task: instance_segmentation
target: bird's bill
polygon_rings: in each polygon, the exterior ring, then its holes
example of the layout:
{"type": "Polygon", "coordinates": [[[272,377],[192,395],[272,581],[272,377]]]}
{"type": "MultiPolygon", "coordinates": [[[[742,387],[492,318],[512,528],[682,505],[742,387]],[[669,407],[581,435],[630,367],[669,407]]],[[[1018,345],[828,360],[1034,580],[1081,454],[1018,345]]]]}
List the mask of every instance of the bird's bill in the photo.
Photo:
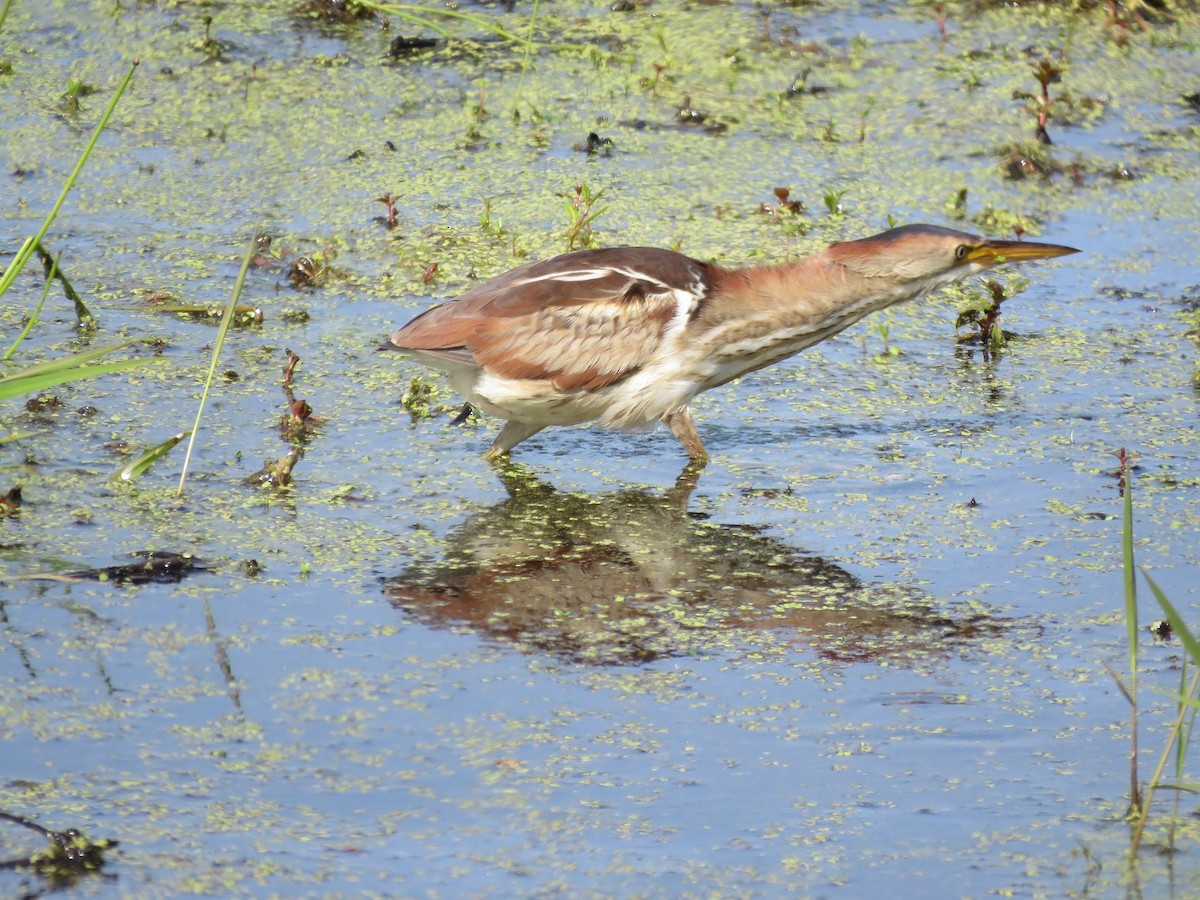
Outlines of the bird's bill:
{"type": "Polygon", "coordinates": [[[1054,244],[1024,241],[1002,240],[987,240],[968,251],[968,261],[986,265],[992,265],[1012,261],[1022,261],[1054,258],[1080,252],[1075,248],[1054,244]]]}

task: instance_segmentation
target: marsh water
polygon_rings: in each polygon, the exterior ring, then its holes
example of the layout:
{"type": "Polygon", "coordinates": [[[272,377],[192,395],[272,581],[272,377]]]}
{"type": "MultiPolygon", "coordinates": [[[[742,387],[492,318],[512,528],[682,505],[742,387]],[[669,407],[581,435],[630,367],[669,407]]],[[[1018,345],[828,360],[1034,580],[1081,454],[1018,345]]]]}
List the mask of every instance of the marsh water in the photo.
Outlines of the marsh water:
{"type": "MultiPolygon", "coordinates": [[[[1200,24],[1193,9],[1110,22],[1104,6],[965,4],[926,4],[558,3],[551,8],[460,6],[475,19],[393,12],[335,22],[331,5],[293,3],[13,3],[0,36],[0,250],[5,266],[49,210],[132,59],[141,65],[44,242],[97,320],[83,331],[58,286],[6,370],[133,338],[123,355],[159,355],[145,368],[64,385],[1,408],[0,494],[20,486],[21,506],[0,518],[0,811],[117,842],[100,872],[60,885],[23,871],[0,871],[0,894],[386,896],[1194,896],[1200,889],[1194,798],[1163,793],[1139,855],[1129,858],[1129,706],[1105,666],[1128,675],[1116,450],[1132,453],[1136,559],[1189,619],[1200,601],[1197,388],[1200,24]],[[987,352],[955,318],[986,287],[973,283],[870,319],[812,351],[700,397],[693,409],[712,460],[690,469],[670,434],[552,428],[519,446],[507,467],[484,461],[496,421],[451,425],[460,404],[436,374],[376,347],[410,316],[524,260],[567,250],[575,199],[602,191],[583,242],[666,246],[729,265],[782,259],[903,222],[931,222],[1004,237],[1021,233],[1082,248],[1081,254],[1003,274],[1005,347],[987,352]],[[182,444],[129,483],[112,475],[141,451],[192,427],[218,331],[213,309],[229,299],[248,242],[265,232],[240,300],[257,310],[228,333],[181,497],[182,444]],[[124,569],[143,551],[188,555],[195,563],[149,580],[124,569]],[[253,476],[296,444],[304,449],[284,490],[253,476]],[[1036,142],[1043,59],[1060,71],[1047,83],[1050,145],[1036,142]],[[282,425],[292,399],[305,399],[316,417],[296,429],[282,425]],[[301,360],[284,387],[289,349],[301,360]]],[[[1141,781],[1148,779],[1168,736],[1183,650],[1141,628],[1141,781]]],[[[44,287],[35,263],[0,301],[0,345],[14,342],[44,287]]],[[[44,843],[33,831],[3,823],[0,856],[26,857],[44,843]]],[[[1142,626],[1163,616],[1141,583],[1142,626]]]]}

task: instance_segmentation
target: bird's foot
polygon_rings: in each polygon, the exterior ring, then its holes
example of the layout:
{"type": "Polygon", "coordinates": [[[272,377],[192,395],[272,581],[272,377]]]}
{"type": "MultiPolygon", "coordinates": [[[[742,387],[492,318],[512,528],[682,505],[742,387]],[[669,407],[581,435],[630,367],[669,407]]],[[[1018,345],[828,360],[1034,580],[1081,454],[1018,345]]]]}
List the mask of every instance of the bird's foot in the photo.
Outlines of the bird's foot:
{"type": "Polygon", "coordinates": [[[681,443],[690,456],[692,460],[707,460],[707,452],[695,427],[689,408],[685,406],[680,409],[664,416],[662,420],[681,443]]]}

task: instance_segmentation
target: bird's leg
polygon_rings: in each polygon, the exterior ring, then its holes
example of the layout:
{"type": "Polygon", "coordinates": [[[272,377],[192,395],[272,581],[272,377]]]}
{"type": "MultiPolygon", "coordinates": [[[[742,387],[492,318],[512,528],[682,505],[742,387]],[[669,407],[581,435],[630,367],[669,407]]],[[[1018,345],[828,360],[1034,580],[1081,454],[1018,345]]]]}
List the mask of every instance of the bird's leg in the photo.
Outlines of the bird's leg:
{"type": "Polygon", "coordinates": [[[542,430],[544,426],[514,421],[508,421],[503,428],[485,455],[488,459],[495,459],[509,452],[514,446],[542,430]]]}
{"type": "Polygon", "coordinates": [[[681,443],[692,459],[696,460],[707,459],[707,453],[696,429],[689,408],[685,406],[678,410],[666,415],[662,418],[673,434],[681,443]]]}

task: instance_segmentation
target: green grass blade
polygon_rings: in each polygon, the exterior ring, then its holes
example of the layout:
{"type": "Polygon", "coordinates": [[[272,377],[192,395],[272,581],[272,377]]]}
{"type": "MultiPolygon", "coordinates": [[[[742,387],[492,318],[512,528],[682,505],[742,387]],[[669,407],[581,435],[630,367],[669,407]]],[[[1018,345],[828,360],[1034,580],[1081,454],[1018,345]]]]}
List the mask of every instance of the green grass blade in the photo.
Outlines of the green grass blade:
{"type": "Polygon", "coordinates": [[[0,382],[0,400],[24,395],[65,383],[133,369],[156,361],[155,357],[145,357],[111,362],[41,373],[26,377],[16,377],[0,382]]]}
{"type": "MultiPolygon", "coordinates": [[[[24,241],[6,270],[0,276],[0,298],[7,291],[12,282],[23,268],[31,255],[36,243],[33,236],[29,236],[24,241]]],[[[43,229],[48,229],[49,219],[43,223],[43,229]]]]}
{"type": "Polygon", "coordinates": [[[1117,454],[1119,460],[1123,502],[1123,526],[1122,543],[1124,599],[1130,679],[1126,695],[1130,702],[1130,748],[1129,753],[1130,775],[1130,809],[1136,811],[1138,840],[1147,820],[1152,789],[1144,797],[1140,786],[1138,765],[1139,755],[1138,654],[1138,620],[1133,530],[1132,478],[1133,468],[1125,448],[1121,447],[1117,454]]]}
{"type": "Polygon", "coordinates": [[[221,351],[234,318],[234,313],[239,301],[247,274],[254,256],[259,236],[256,232],[251,238],[243,258],[241,267],[230,298],[224,309],[221,321],[214,344],[209,369],[197,411],[195,422],[191,431],[177,492],[179,496],[183,495],[186,478],[196,438],[199,431],[205,405],[213,383],[221,351]]]}
{"type": "Polygon", "coordinates": [[[1128,652],[1131,677],[1131,692],[1136,699],[1137,693],[1138,626],[1135,559],[1134,554],[1132,490],[1132,469],[1122,451],[1122,475],[1124,483],[1123,534],[1122,540],[1123,562],[1123,578],[1128,652]]]}
{"type": "Polygon", "coordinates": [[[1163,783],[1156,786],[1160,789],[1164,789],[1182,791],[1192,793],[1200,793],[1200,783],[1192,782],[1179,782],[1175,783],[1163,783]]]}
{"type": "Polygon", "coordinates": [[[114,478],[125,481],[130,481],[144,473],[158,460],[164,456],[179,443],[190,435],[190,432],[182,432],[157,445],[146,450],[136,458],[121,468],[114,474],[114,478]]]}
{"type": "Polygon", "coordinates": [[[1185,719],[1189,718],[1189,709],[1196,707],[1195,695],[1200,687],[1200,670],[1193,675],[1191,684],[1178,706],[1176,717],[1168,734],[1167,742],[1148,784],[1143,802],[1139,805],[1135,828],[1131,837],[1130,849],[1133,854],[1137,853],[1148,819],[1149,810],[1155,794],[1158,789],[1167,785],[1161,781],[1172,747],[1182,740],[1185,719]]]}
{"type": "MultiPolygon", "coordinates": [[[[401,11],[397,9],[390,9],[388,12],[402,21],[406,21],[419,27],[424,27],[433,31],[442,37],[447,39],[452,37],[450,30],[442,27],[433,20],[427,16],[418,15],[401,11]]],[[[382,5],[373,7],[380,10],[382,5]]]]}
{"type": "Polygon", "coordinates": [[[17,276],[21,272],[35,248],[42,241],[83,169],[101,134],[107,125],[118,103],[132,79],[140,60],[135,59],[118,87],[79,158],[74,169],[66,181],[58,198],[42,223],[36,235],[26,241],[21,249],[0,278],[0,296],[4,295],[17,276]]]}
{"type": "Polygon", "coordinates": [[[125,347],[138,343],[136,340],[127,340],[116,344],[85,351],[63,358],[51,360],[28,367],[12,375],[0,377],[0,386],[6,382],[38,373],[72,368],[102,357],[125,347]]]}
{"type": "Polygon", "coordinates": [[[0,399],[7,399],[31,393],[61,384],[105,374],[129,370],[158,361],[158,357],[147,357],[92,364],[96,360],[137,342],[125,341],[120,343],[79,353],[63,358],[49,361],[25,368],[10,375],[0,377],[0,399]]]}
{"type": "Polygon", "coordinates": [[[520,37],[498,25],[489,18],[478,14],[445,8],[431,7],[400,3],[380,2],[373,0],[360,0],[360,5],[399,19],[412,22],[429,28],[445,37],[450,37],[449,33],[437,23],[438,19],[454,19],[467,22],[502,39],[517,43],[521,41],[520,37]]]}
{"type": "Polygon", "coordinates": [[[1183,693],[1171,691],[1156,691],[1178,706],[1185,706],[1193,710],[1200,710],[1200,698],[1196,698],[1183,693]]]}
{"type": "MultiPolygon", "coordinates": [[[[1183,781],[1186,759],[1186,752],[1193,734],[1197,713],[1200,709],[1200,703],[1196,703],[1194,699],[1189,697],[1184,700],[1189,706],[1188,713],[1181,724],[1179,739],[1176,743],[1175,776],[1177,781],[1183,781]]],[[[1179,691],[1182,698],[1186,694],[1188,666],[1186,657],[1180,667],[1181,674],[1179,691]]],[[[1197,683],[1193,678],[1193,684],[1197,683]]]]}
{"type": "MultiPolygon", "coordinates": [[[[1184,740],[1184,733],[1190,733],[1189,723],[1194,716],[1197,705],[1196,692],[1200,682],[1200,670],[1196,670],[1189,691],[1175,698],[1178,705],[1177,715],[1161,758],[1151,779],[1132,840],[1131,845],[1134,850],[1139,846],[1148,816],[1149,807],[1156,789],[1167,787],[1185,791],[1191,788],[1182,785],[1161,783],[1160,779],[1165,768],[1171,747],[1184,740]]],[[[1142,574],[1152,593],[1193,662],[1200,663],[1200,644],[1177,610],[1151,576],[1143,570],[1142,574]]],[[[1177,759],[1183,748],[1181,743],[1177,748],[1177,759]]]]}
{"type": "Polygon", "coordinates": [[[1200,665],[1200,643],[1180,615],[1178,611],[1150,575],[1143,570],[1142,574],[1171,625],[1174,632],[1187,651],[1193,663],[1200,665]]]}
{"type": "Polygon", "coordinates": [[[518,108],[523,92],[526,76],[530,70],[530,65],[534,43],[534,36],[540,10],[540,0],[534,0],[531,11],[529,24],[526,33],[520,74],[513,106],[514,110],[518,108]]]}
{"type": "MultiPolygon", "coordinates": [[[[38,321],[53,282],[52,276],[47,278],[43,290],[33,311],[21,332],[10,347],[0,359],[5,360],[10,359],[38,321]]],[[[61,256],[61,252],[54,260],[54,266],[57,267],[58,261],[61,256]]]]}

